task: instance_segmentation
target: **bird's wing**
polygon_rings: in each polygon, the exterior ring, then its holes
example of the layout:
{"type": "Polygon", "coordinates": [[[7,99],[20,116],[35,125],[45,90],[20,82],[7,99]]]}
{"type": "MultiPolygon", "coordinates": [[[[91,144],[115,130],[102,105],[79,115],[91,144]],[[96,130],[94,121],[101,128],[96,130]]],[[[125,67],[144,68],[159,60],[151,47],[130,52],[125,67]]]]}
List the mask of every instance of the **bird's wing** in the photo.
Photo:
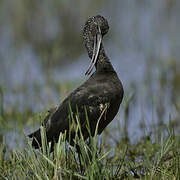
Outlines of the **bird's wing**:
{"type": "Polygon", "coordinates": [[[60,105],[57,109],[51,116],[47,122],[45,126],[46,127],[46,131],[50,139],[54,137],[58,138],[60,132],[64,132],[66,129],[67,131],[70,129],[69,124],[72,119],[77,120],[77,117],[78,118],[82,127],[82,128],[87,126],[86,112],[87,114],[90,125],[94,127],[97,122],[97,121],[104,109],[107,105],[109,100],[107,96],[104,96],[103,91],[99,92],[99,88],[101,89],[103,88],[98,85],[92,85],[90,86],[81,86],[71,93],[60,105]]]}
{"type": "MultiPolygon", "coordinates": [[[[83,133],[85,134],[85,138],[88,136],[86,127],[87,127],[86,111],[88,117],[89,123],[93,134],[95,129],[98,119],[101,115],[109,100],[105,94],[106,92],[103,93],[103,85],[95,83],[93,83],[89,85],[84,84],[71,93],[57,108],[52,110],[47,116],[44,121],[43,124],[46,130],[47,142],[53,142],[54,140],[57,141],[59,137],[60,132],[64,132],[66,129],[68,133],[70,129],[72,133],[76,131],[76,129],[69,126],[70,125],[72,125],[72,119],[77,120],[77,116],[79,119],[83,133]]],[[[41,147],[41,140],[40,129],[37,130],[37,131],[29,135],[29,137],[33,137],[33,141],[32,144],[35,148],[39,148],[39,144],[41,147]]]]}

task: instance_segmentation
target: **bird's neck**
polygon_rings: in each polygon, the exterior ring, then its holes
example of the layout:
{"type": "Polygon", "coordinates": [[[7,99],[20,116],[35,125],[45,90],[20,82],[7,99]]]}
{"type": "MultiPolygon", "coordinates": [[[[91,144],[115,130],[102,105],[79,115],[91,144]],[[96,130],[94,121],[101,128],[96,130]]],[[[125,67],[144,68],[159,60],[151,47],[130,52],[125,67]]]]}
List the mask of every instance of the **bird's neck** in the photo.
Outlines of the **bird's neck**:
{"type": "MultiPolygon", "coordinates": [[[[109,60],[109,59],[106,54],[104,48],[103,43],[101,43],[101,45],[99,53],[96,64],[95,63],[96,71],[114,71],[114,69],[112,65],[109,60]]],[[[87,50],[89,57],[92,58],[93,52],[93,45],[94,43],[92,39],[91,41],[88,37],[87,39],[88,36],[84,36],[86,37],[85,42],[85,46],[87,50]]]]}
{"type": "Polygon", "coordinates": [[[109,60],[109,59],[105,52],[103,44],[101,42],[101,45],[99,53],[96,64],[95,63],[96,71],[114,71],[114,69],[110,61],[109,60]]]}

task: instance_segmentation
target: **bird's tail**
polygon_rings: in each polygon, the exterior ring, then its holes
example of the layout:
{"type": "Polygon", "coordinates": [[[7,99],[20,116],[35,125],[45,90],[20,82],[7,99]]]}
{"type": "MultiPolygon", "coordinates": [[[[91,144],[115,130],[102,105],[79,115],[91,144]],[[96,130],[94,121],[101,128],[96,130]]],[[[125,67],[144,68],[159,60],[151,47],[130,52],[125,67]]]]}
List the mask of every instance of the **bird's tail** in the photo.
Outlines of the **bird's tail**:
{"type": "Polygon", "coordinates": [[[28,135],[29,138],[33,138],[32,142],[32,146],[36,149],[40,148],[42,146],[41,137],[40,129],[38,129],[38,130],[28,135]]]}

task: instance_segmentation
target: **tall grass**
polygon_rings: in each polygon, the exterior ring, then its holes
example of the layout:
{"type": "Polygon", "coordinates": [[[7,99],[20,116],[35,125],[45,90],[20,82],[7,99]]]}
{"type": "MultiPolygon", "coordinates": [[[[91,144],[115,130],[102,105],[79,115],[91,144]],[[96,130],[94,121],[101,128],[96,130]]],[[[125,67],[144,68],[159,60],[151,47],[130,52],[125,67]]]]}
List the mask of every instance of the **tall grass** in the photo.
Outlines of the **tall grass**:
{"type": "MultiPolygon", "coordinates": [[[[98,123],[96,129],[95,135],[93,138],[89,126],[87,122],[87,129],[90,137],[88,143],[84,140],[78,116],[75,116],[76,130],[76,135],[74,141],[76,146],[74,147],[70,146],[66,139],[67,133],[60,133],[58,141],[55,146],[54,151],[50,154],[51,145],[47,143],[45,130],[41,126],[42,148],[38,150],[33,149],[29,140],[30,139],[26,139],[27,146],[23,149],[15,149],[7,151],[6,146],[7,142],[3,141],[0,147],[0,179],[52,179],[56,180],[61,179],[129,179],[137,178],[146,179],[179,179],[180,167],[179,149],[180,147],[180,137],[175,135],[173,127],[167,126],[164,129],[161,133],[161,141],[154,141],[149,137],[142,137],[137,143],[133,144],[128,141],[125,143],[124,138],[119,139],[119,142],[112,147],[110,146],[106,147],[104,142],[99,143],[97,133],[98,123]],[[80,152],[78,153],[76,148],[78,145],[80,152]]],[[[86,114],[86,120],[88,123],[88,117],[86,114]]],[[[129,107],[127,103],[125,107],[129,107]]],[[[128,103],[130,101],[124,101],[128,103]]],[[[75,118],[72,115],[71,118],[75,118]]]]}

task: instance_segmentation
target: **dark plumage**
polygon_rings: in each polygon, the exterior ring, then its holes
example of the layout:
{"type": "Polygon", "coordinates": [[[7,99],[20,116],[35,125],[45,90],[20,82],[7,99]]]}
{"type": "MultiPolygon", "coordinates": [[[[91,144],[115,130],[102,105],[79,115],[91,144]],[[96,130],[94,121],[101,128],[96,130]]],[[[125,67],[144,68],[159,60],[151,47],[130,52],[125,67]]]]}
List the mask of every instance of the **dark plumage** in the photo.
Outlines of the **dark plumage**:
{"type": "MultiPolygon", "coordinates": [[[[90,74],[95,65],[96,70],[86,82],[76,89],[56,108],[50,111],[48,116],[44,119],[43,125],[46,130],[47,142],[57,142],[59,137],[60,132],[65,132],[66,129],[69,134],[69,130],[71,133],[71,140],[70,142],[73,146],[73,139],[75,135],[75,130],[71,129],[71,125],[69,115],[69,107],[71,107],[73,114],[74,119],[76,119],[77,111],[78,106],[78,113],[82,131],[85,140],[88,138],[89,134],[87,130],[87,123],[85,115],[85,106],[87,111],[90,126],[91,134],[94,135],[95,130],[97,122],[100,116],[101,116],[99,123],[98,130],[98,134],[101,134],[105,127],[113,120],[119,109],[123,96],[123,87],[114,69],[105,53],[102,42],[102,37],[107,33],[109,28],[107,20],[99,15],[94,17],[89,18],[85,25],[83,33],[84,42],[88,52],[89,57],[92,59],[89,67],[86,74],[90,74]]],[[[36,149],[41,145],[41,141],[40,130],[38,130],[28,136],[33,139],[32,144],[36,149]]]]}

